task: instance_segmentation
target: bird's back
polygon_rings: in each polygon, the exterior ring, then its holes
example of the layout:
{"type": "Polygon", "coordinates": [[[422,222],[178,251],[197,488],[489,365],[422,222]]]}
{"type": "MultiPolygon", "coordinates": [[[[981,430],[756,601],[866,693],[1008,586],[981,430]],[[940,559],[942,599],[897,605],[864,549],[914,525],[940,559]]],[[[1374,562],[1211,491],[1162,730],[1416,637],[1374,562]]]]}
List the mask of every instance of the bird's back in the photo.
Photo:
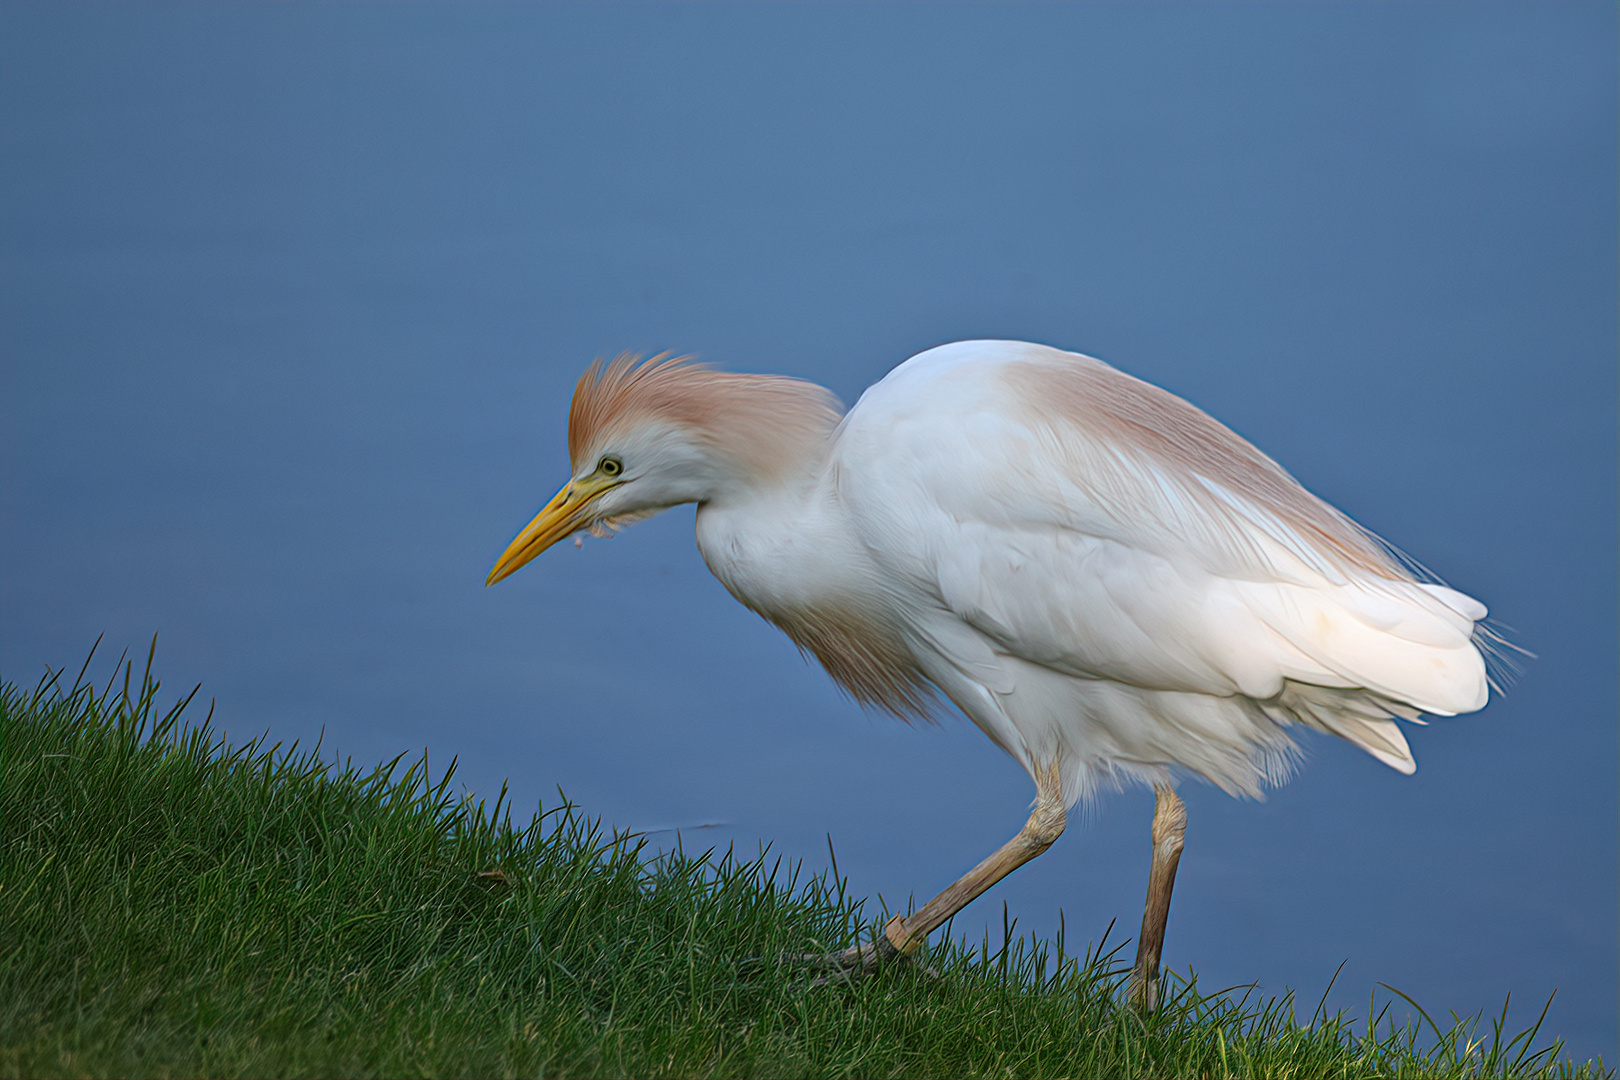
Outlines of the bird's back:
{"type": "Polygon", "coordinates": [[[1057,752],[1074,761],[1073,795],[1111,774],[1153,775],[1166,764],[1189,767],[1228,789],[1251,792],[1278,772],[1290,746],[1280,726],[1299,721],[1346,737],[1403,772],[1415,766],[1392,717],[1469,712],[1484,706],[1489,684],[1473,632],[1484,606],[1442,585],[1417,581],[1375,538],[1307,491],[1258,450],[1184,401],[1089,358],[1017,342],[961,342],[915,356],[869,390],[844,420],[833,455],[839,498],[872,557],[912,591],[904,602],[926,613],[929,675],[993,737],[1022,760],[1057,752]]]}

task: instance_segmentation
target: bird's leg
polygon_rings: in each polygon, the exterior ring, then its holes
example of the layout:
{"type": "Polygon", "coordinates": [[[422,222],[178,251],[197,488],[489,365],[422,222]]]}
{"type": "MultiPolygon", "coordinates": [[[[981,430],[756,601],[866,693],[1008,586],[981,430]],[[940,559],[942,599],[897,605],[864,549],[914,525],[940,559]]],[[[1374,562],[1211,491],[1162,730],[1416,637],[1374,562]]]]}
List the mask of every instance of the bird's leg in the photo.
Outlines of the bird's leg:
{"type": "Polygon", "coordinates": [[[1018,867],[1044,852],[1062,834],[1067,820],[1059,766],[1055,760],[1036,770],[1037,800],[1029,818],[1019,834],[911,916],[893,916],[877,942],[845,951],[831,959],[843,970],[863,970],[899,956],[914,954],[933,930],[1018,867]]]}
{"type": "Polygon", "coordinates": [[[1137,1008],[1147,1012],[1157,1006],[1159,993],[1159,964],[1175,877],[1184,842],[1186,819],[1185,805],[1169,786],[1155,784],[1156,804],[1152,827],[1153,852],[1148,889],[1136,960],[1129,982],[1128,997],[1137,1008]]]}

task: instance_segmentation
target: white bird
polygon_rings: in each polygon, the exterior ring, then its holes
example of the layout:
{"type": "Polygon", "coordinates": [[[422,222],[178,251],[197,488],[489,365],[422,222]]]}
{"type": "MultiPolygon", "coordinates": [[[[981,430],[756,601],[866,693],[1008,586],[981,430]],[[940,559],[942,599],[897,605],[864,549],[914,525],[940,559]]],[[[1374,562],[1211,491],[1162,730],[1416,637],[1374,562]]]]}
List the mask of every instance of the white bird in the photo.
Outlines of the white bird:
{"type": "Polygon", "coordinates": [[[1304,488],[1262,452],[1188,402],[1086,356],[1016,341],[965,341],[929,349],[896,367],[844,415],[828,390],[793,378],[719,372],[681,358],[594,363],[577,384],[567,427],[573,477],[513,541],[488,575],[492,585],[576,530],[610,528],[685,502],[697,503],[696,540],[707,565],[735,598],[783,630],[859,702],[904,717],[930,716],[948,699],[1031,774],[1038,793],[1029,821],[1016,837],[914,914],[892,919],[877,942],[839,955],[839,964],[856,969],[914,950],[953,913],[1057,839],[1077,799],[1134,780],[1156,788],[1152,871],[1131,995],[1150,1008],[1186,816],[1171,779],[1190,772],[1233,794],[1253,796],[1286,778],[1296,754],[1287,729],[1296,723],[1343,737],[1404,774],[1416,765],[1395,719],[1474,712],[1487,703],[1485,606],[1414,571],[1377,538],[1304,488]]]}

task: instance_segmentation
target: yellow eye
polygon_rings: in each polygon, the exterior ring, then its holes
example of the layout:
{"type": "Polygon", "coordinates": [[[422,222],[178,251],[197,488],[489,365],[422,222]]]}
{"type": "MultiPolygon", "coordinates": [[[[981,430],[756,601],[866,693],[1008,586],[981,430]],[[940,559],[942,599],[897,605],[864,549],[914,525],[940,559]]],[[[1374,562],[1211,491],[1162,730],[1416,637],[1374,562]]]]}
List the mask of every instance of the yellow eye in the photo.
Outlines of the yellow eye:
{"type": "Polygon", "coordinates": [[[607,477],[615,477],[621,474],[623,470],[623,464],[617,457],[605,456],[598,462],[598,471],[607,477]]]}

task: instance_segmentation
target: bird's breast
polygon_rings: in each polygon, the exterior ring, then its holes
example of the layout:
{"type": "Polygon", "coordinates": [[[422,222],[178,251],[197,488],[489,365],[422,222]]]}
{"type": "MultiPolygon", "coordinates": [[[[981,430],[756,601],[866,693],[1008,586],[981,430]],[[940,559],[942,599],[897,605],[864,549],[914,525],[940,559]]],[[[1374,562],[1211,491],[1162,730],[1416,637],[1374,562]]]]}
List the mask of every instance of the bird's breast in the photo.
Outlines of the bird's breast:
{"type": "Polygon", "coordinates": [[[857,701],[903,717],[926,716],[934,709],[934,691],[917,666],[896,599],[883,588],[875,566],[852,530],[839,521],[836,506],[807,506],[782,500],[761,500],[749,506],[700,506],[697,518],[697,543],[708,567],[734,597],[785,632],[804,651],[814,655],[836,682],[857,701]]]}

